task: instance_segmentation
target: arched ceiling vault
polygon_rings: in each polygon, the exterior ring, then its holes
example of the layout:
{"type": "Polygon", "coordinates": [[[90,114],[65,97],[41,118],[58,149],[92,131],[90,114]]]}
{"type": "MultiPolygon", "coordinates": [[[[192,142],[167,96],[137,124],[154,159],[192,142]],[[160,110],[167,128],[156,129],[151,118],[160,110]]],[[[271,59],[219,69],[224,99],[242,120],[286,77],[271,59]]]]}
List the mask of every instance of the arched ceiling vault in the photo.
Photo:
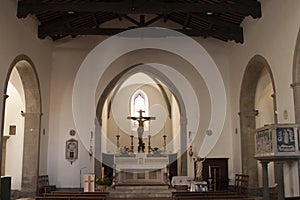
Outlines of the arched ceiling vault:
{"type": "MultiPolygon", "coordinates": [[[[167,107],[168,111],[169,118],[171,118],[171,105],[169,97],[167,95],[166,86],[157,78],[150,75],[146,73],[141,71],[143,73],[149,76],[149,78],[153,80],[153,82],[155,82],[157,87],[158,87],[163,96],[163,98],[167,107]]],[[[119,81],[116,85],[114,89],[111,90],[113,91],[110,100],[109,98],[108,109],[108,119],[110,116],[111,104],[113,100],[114,99],[116,94],[119,90],[122,85],[129,77],[125,78],[127,79],[122,79],[122,81],[119,81]]],[[[129,74],[126,76],[130,76],[133,74],[129,74]]]]}

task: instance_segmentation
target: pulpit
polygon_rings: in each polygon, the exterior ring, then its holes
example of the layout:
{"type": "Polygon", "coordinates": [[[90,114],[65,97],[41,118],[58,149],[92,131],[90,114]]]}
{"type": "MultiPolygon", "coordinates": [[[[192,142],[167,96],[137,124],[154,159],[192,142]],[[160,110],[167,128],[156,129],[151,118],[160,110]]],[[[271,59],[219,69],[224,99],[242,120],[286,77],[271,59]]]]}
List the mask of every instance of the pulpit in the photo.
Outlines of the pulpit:
{"type": "Polygon", "coordinates": [[[148,156],[144,153],[138,153],[131,156],[126,157],[122,156],[115,156],[115,163],[116,185],[154,185],[158,184],[160,185],[164,184],[168,184],[167,173],[168,173],[167,168],[169,161],[167,156],[148,156]]]}

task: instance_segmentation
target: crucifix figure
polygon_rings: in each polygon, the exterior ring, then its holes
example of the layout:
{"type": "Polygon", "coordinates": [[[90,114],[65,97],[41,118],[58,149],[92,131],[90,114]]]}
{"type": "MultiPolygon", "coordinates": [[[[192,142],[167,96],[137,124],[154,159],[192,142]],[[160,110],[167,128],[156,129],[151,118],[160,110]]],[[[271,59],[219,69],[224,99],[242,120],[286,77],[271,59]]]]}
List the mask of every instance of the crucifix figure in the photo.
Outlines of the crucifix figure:
{"type": "Polygon", "coordinates": [[[127,117],[127,119],[131,119],[132,120],[138,121],[139,127],[138,125],[137,131],[138,135],[139,145],[138,150],[139,152],[142,151],[144,152],[144,148],[141,147],[145,147],[144,146],[142,138],[144,130],[144,122],[146,121],[155,120],[155,117],[144,117],[142,113],[146,111],[141,110],[137,111],[139,112],[139,117],[127,117]]]}

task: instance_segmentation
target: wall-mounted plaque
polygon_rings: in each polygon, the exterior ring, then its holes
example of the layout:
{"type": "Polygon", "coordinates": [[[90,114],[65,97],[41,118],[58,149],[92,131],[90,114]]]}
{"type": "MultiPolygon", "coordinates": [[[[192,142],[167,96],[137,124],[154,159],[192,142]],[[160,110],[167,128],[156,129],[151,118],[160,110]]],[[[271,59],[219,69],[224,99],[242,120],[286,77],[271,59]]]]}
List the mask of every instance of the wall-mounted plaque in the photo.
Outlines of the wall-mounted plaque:
{"type": "Polygon", "coordinates": [[[74,139],[70,139],[66,141],[66,158],[71,164],[77,160],[78,158],[78,141],[74,139]]]}
{"type": "Polygon", "coordinates": [[[16,125],[10,125],[9,128],[9,135],[16,135],[16,125]]]}

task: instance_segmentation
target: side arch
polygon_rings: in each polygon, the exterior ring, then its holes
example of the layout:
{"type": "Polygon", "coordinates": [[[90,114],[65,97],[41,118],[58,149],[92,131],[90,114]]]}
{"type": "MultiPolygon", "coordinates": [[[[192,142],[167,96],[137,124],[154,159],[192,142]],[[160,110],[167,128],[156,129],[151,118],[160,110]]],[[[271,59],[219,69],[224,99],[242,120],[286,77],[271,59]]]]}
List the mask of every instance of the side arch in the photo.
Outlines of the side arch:
{"type": "MultiPolygon", "coordinates": [[[[22,193],[30,195],[35,195],[37,188],[37,179],[39,172],[39,150],[41,118],[42,111],[41,100],[40,85],[37,72],[33,62],[28,56],[24,55],[18,55],[12,62],[6,77],[5,85],[4,94],[6,94],[9,80],[13,69],[16,69],[21,79],[24,91],[25,99],[25,112],[21,115],[24,116],[24,142],[23,155],[22,178],[22,193]]],[[[3,136],[4,126],[4,118],[1,124],[2,124],[1,131],[1,137],[3,136]]],[[[3,117],[6,110],[3,108],[3,117]]],[[[5,99],[3,104],[5,108],[5,99]]],[[[1,148],[2,150],[2,144],[0,144],[1,148]]],[[[7,99],[9,97],[6,95],[7,99]]],[[[1,164],[3,161],[1,159],[1,164]]]]}
{"type": "Polygon", "coordinates": [[[259,55],[255,55],[248,63],[243,77],[240,96],[240,117],[241,139],[241,145],[242,167],[242,173],[248,174],[251,178],[249,181],[249,187],[258,187],[258,177],[257,162],[254,158],[255,150],[255,146],[254,135],[256,128],[256,123],[255,119],[258,113],[255,108],[255,100],[256,90],[261,73],[265,68],[269,75],[271,80],[274,93],[273,95],[274,115],[274,122],[277,123],[276,106],[276,93],[274,81],[270,66],[265,58],[259,55]]]}
{"type": "Polygon", "coordinates": [[[293,71],[292,78],[293,82],[291,86],[292,86],[294,95],[294,103],[295,117],[295,121],[296,123],[300,123],[300,27],[299,29],[296,44],[294,54],[293,67],[293,71]]]}

